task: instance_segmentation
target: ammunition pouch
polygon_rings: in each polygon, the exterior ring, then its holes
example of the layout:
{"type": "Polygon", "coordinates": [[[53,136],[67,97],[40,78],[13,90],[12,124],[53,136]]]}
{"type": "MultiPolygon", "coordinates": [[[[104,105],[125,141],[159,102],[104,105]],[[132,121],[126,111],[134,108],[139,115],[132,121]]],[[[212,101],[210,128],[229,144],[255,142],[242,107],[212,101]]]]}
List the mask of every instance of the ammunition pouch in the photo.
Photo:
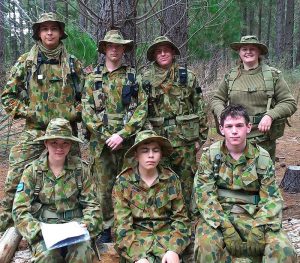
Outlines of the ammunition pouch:
{"type": "Polygon", "coordinates": [[[124,125],[123,124],[124,115],[122,114],[105,114],[107,115],[108,125],[116,126],[120,125],[124,125]]]}
{"type": "Polygon", "coordinates": [[[278,138],[282,137],[284,134],[285,125],[287,121],[286,118],[282,118],[274,120],[271,126],[269,133],[270,140],[276,140],[278,138]]]}
{"type": "Polygon", "coordinates": [[[179,133],[179,135],[178,136],[185,141],[190,142],[199,139],[199,133],[200,129],[199,124],[199,117],[195,114],[188,114],[190,115],[177,116],[176,118],[176,122],[179,133]]]}
{"type": "Polygon", "coordinates": [[[96,112],[100,112],[100,111],[104,110],[105,106],[106,95],[104,94],[102,89],[98,89],[100,90],[93,90],[93,94],[95,105],[95,110],[96,112]]]}
{"type": "Polygon", "coordinates": [[[164,136],[164,117],[152,117],[154,118],[149,118],[149,120],[153,128],[153,129],[158,135],[163,136],[164,136]]]}

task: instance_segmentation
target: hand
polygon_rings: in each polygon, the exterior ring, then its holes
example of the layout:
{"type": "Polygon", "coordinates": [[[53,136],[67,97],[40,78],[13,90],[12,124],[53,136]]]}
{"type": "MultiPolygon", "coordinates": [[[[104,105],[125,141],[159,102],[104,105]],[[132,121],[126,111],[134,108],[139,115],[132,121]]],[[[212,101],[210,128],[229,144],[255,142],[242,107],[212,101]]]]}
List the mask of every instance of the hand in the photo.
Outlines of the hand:
{"type": "Polygon", "coordinates": [[[258,126],[258,128],[260,132],[264,132],[264,133],[269,131],[270,130],[273,119],[270,116],[266,115],[261,119],[261,120],[258,126]]]}
{"type": "Polygon", "coordinates": [[[137,261],[134,262],[136,263],[151,263],[145,258],[143,258],[137,261]]]}
{"type": "Polygon", "coordinates": [[[199,151],[201,147],[200,148],[200,144],[197,140],[195,143],[195,149],[197,153],[199,151]]]}
{"type": "Polygon", "coordinates": [[[234,256],[236,255],[237,256],[239,255],[241,251],[240,250],[242,249],[240,249],[243,242],[240,236],[236,230],[233,226],[232,226],[222,229],[223,236],[226,247],[230,254],[234,256]]]}
{"type": "Polygon", "coordinates": [[[263,226],[259,226],[257,227],[253,227],[248,235],[247,240],[247,249],[248,255],[261,255],[264,253],[265,245],[265,235],[263,226]]]}
{"type": "Polygon", "coordinates": [[[81,223],[80,226],[83,228],[87,228],[87,225],[85,223],[81,223]]]}
{"type": "Polygon", "coordinates": [[[121,136],[115,133],[111,137],[106,140],[106,144],[112,149],[110,150],[117,150],[121,145],[124,140],[121,136]]]}
{"type": "Polygon", "coordinates": [[[162,263],[178,263],[180,262],[179,257],[179,255],[175,252],[171,251],[167,251],[164,255],[162,259],[162,263]]]}

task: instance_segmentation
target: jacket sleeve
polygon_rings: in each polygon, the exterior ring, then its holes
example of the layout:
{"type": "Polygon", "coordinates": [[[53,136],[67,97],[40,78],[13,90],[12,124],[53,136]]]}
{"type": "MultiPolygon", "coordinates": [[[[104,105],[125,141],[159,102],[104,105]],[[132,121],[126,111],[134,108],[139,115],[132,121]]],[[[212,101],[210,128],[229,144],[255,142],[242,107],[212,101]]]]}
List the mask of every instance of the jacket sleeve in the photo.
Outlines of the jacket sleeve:
{"type": "Polygon", "coordinates": [[[102,119],[96,114],[96,109],[94,97],[93,92],[95,84],[95,80],[93,72],[92,74],[91,72],[86,79],[84,89],[84,93],[82,99],[82,107],[83,105],[82,113],[82,117],[83,121],[87,127],[88,130],[92,133],[96,134],[101,138],[105,139],[109,138],[112,134],[107,130],[102,119]]]}
{"type": "Polygon", "coordinates": [[[83,211],[83,216],[82,223],[86,224],[91,237],[95,237],[101,233],[102,229],[102,225],[103,221],[102,214],[100,208],[100,204],[96,201],[98,200],[95,193],[95,184],[94,184],[90,174],[90,169],[84,166],[83,181],[82,179],[83,186],[80,195],[79,201],[83,208],[82,213],[83,211]]]}
{"type": "Polygon", "coordinates": [[[259,191],[260,201],[258,204],[259,209],[255,215],[255,219],[253,225],[254,226],[266,225],[266,226],[271,228],[274,231],[281,229],[281,214],[283,207],[283,200],[278,186],[275,179],[275,169],[272,160],[269,158],[265,174],[264,172],[260,181],[260,189],[259,191]]]}
{"type": "Polygon", "coordinates": [[[217,118],[219,118],[223,109],[224,109],[227,104],[228,100],[228,86],[226,82],[226,75],[218,87],[212,99],[211,104],[212,109],[214,114],[217,118]]]}
{"type": "Polygon", "coordinates": [[[3,89],[1,96],[2,105],[6,112],[14,118],[25,118],[27,115],[27,109],[28,107],[25,102],[26,93],[25,86],[25,79],[27,73],[25,67],[25,62],[26,54],[19,58],[15,65],[11,69],[9,78],[6,84],[3,89]]]}
{"type": "Polygon", "coordinates": [[[225,214],[221,205],[218,199],[216,180],[215,180],[209,155],[209,151],[205,151],[202,155],[198,169],[194,181],[195,197],[196,203],[200,213],[203,218],[210,226],[214,228],[223,227],[227,225],[231,224],[229,220],[225,214]]]}
{"type": "Polygon", "coordinates": [[[199,140],[200,146],[204,144],[206,142],[208,133],[208,127],[207,122],[208,124],[207,117],[207,105],[204,100],[200,85],[199,84],[194,74],[190,71],[189,72],[189,83],[190,87],[192,90],[192,103],[194,110],[195,114],[197,114],[199,118],[199,140]]]}
{"type": "Polygon", "coordinates": [[[191,227],[184,202],[184,199],[182,193],[181,185],[179,179],[177,179],[174,184],[177,193],[178,193],[176,198],[172,200],[172,210],[173,212],[171,216],[171,227],[173,230],[171,233],[168,250],[174,251],[178,254],[182,254],[185,248],[189,245],[190,241],[191,231],[191,227]]]}
{"type": "Polygon", "coordinates": [[[143,89],[142,84],[141,76],[139,74],[137,77],[137,82],[139,86],[138,99],[138,104],[132,116],[129,121],[125,124],[123,129],[118,132],[119,135],[124,138],[127,138],[133,135],[141,130],[146,120],[148,108],[148,100],[146,95],[143,89]]]}
{"type": "Polygon", "coordinates": [[[33,177],[33,168],[34,167],[30,166],[25,169],[23,173],[19,184],[16,192],[13,204],[12,216],[16,227],[23,237],[31,244],[40,239],[41,235],[40,223],[32,214],[32,204],[34,199],[34,195],[35,181],[33,177]]]}
{"type": "Polygon", "coordinates": [[[142,258],[146,258],[146,254],[141,253],[140,244],[136,238],[135,230],[133,228],[133,218],[130,206],[128,202],[124,196],[124,192],[125,188],[122,185],[122,180],[126,179],[118,178],[113,189],[114,211],[114,227],[116,238],[116,248],[119,252],[122,257],[126,258],[126,260],[130,262],[134,262],[142,258]]]}
{"type": "Polygon", "coordinates": [[[271,103],[275,105],[270,110],[265,113],[270,116],[273,120],[286,117],[290,117],[297,109],[297,107],[295,99],[292,94],[288,86],[281,73],[278,72],[278,78],[275,85],[273,101],[271,103]]]}

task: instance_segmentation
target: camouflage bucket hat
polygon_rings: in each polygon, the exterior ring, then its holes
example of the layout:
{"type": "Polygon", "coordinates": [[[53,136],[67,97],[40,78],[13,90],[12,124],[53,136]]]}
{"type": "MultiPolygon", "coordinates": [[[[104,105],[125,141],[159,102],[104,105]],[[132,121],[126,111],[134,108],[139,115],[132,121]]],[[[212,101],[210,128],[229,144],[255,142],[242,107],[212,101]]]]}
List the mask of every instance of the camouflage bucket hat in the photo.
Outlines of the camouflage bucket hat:
{"type": "Polygon", "coordinates": [[[157,135],[155,131],[151,130],[145,130],[138,133],[135,139],[135,142],[133,146],[125,153],[125,157],[132,157],[134,154],[138,146],[145,143],[156,142],[160,145],[162,152],[163,156],[168,156],[173,152],[173,148],[170,142],[167,138],[160,136],[157,135]]]}
{"type": "Polygon", "coordinates": [[[103,54],[105,53],[104,50],[105,44],[108,43],[120,44],[125,46],[125,52],[128,52],[132,50],[133,48],[133,40],[125,40],[119,30],[109,30],[105,35],[104,39],[100,41],[99,40],[98,48],[98,52],[103,54]]]}
{"type": "Polygon", "coordinates": [[[72,135],[72,129],[69,121],[65,119],[61,118],[56,118],[51,120],[47,127],[45,135],[38,138],[34,141],[38,141],[52,139],[63,139],[83,143],[80,139],[72,135]]]}
{"type": "Polygon", "coordinates": [[[180,55],[180,52],[178,48],[168,37],[164,36],[158,36],[149,47],[147,51],[147,59],[150,61],[154,61],[155,59],[154,53],[156,48],[160,45],[162,44],[166,44],[170,46],[175,51],[175,55],[180,55]]]}
{"type": "Polygon", "coordinates": [[[60,27],[63,32],[61,39],[64,39],[68,37],[64,30],[65,28],[65,23],[58,19],[57,15],[55,13],[51,12],[47,13],[45,13],[41,14],[37,22],[33,23],[32,27],[33,31],[33,36],[31,37],[35,40],[39,40],[39,28],[42,23],[51,21],[56,22],[58,23],[60,27]]]}
{"type": "Polygon", "coordinates": [[[245,45],[249,45],[249,44],[257,46],[260,50],[262,55],[266,55],[268,53],[268,49],[267,46],[260,42],[259,41],[257,37],[258,36],[252,35],[242,36],[240,42],[234,42],[230,44],[230,46],[233,50],[238,51],[241,47],[245,45]]]}

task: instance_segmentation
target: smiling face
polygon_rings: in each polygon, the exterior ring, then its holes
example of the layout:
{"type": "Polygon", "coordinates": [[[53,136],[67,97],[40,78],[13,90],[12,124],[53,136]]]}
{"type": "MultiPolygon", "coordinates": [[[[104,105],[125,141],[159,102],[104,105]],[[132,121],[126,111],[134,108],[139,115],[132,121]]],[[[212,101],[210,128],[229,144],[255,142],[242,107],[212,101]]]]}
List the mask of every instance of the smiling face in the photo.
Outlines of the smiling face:
{"type": "Polygon", "coordinates": [[[239,55],[244,65],[245,66],[252,68],[259,64],[260,49],[256,46],[251,44],[247,45],[243,45],[239,50],[239,55]]]}
{"type": "Polygon", "coordinates": [[[158,45],[155,50],[154,53],[155,60],[160,67],[164,69],[168,69],[172,64],[174,55],[175,55],[175,52],[170,45],[166,44],[160,44],[162,45],[158,45]]]}
{"type": "Polygon", "coordinates": [[[39,37],[41,40],[43,45],[48,49],[52,50],[56,48],[59,44],[60,43],[60,39],[63,35],[63,33],[60,27],[58,22],[50,21],[42,23],[39,27],[39,34],[38,32],[39,37]]]}
{"type": "Polygon", "coordinates": [[[70,140],[60,139],[49,139],[44,142],[49,154],[49,158],[51,161],[64,162],[71,148],[72,143],[70,140]]]}
{"type": "Polygon", "coordinates": [[[139,166],[139,170],[140,172],[145,171],[150,171],[156,168],[160,161],[162,157],[162,151],[160,145],[156,142],[150,142],[148,143],[139,145],[136,150],[135,158],[137,161],[139,166]]]}
{"type": "Polygon", "coordinates": [[[247,134],[249,134],[251,130],[251,125],[250,123],[246,124],[245,118],[241,116],[234,117],[228,116],[224,119],[224,123],[222,127],[220,124],[220,129],[221,133],[225,136],[225,141],[228,148],[235,148],[244,147],[246,144],[246,140],[247,134]]]}

